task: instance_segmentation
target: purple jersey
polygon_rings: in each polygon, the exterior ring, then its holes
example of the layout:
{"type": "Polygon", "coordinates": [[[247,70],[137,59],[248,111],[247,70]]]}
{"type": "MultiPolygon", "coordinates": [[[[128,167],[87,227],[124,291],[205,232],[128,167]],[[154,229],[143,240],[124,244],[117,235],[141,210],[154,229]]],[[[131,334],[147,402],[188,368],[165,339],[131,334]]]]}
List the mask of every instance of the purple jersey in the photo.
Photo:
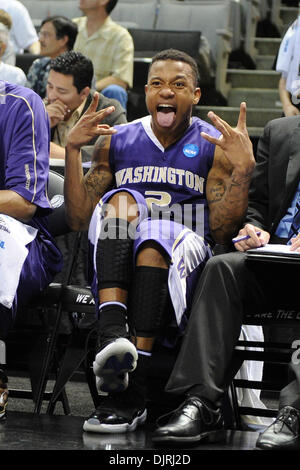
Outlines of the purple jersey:
{"type": "Polygon", "coordinates": [[[13,190],[38,207],[37,216],[46,215],[52,209],[47,194],[47,188],[49,164],[49,151],[50,133],[48,116],[40,97],[27,88],[14,85],[0,81],[0,147],[1,151],[0,162],[0,189],[13,190]]]}
{"type": "Polygon", "coordinates": [[[33,242],[28,246],[29,252],[22,269],[17,296],[21,303],[28,301],[29,294],[34,295],[44,288],[52,279],[54,274],[61,269],[61,255],[53,239],[47,230],[47,216],[52,210],[47,191],[48,184],[50,132],[48,116],[41,98],[31,90],[27,88],[0,81],[0,190],[11,190],[37,206],[36,214],[27,224],[39,229],[37,235],[33,242]]]}
{"type": "Polygon", "coordinates": [[[196,218],[195,208],[200,209],[203,216],[202,236],[211,244],[212,240],[209,232],[208,215],[208,207],[206,197],[206,189],[207,175],[213,164],[215,146],[200,136],[202,131],[217,137],[221,134],[213,126],[194,116],[191,124],[182,137],[165,150],[155,136],[151,128],[151,117],[148,116],[137,121],[120,126],[115,126],[118,131],[111,139],[110,154],[110,164],[115,177],[117,187],[133,189],[139,192],[145,197],[149,209],[164,211],[173,209],[179,205],[182,209],[182,219],[177,221],[187,226],[187,220],[193,219],[191,228],[199,233],[199,230],[195,230],[196,218]]]}

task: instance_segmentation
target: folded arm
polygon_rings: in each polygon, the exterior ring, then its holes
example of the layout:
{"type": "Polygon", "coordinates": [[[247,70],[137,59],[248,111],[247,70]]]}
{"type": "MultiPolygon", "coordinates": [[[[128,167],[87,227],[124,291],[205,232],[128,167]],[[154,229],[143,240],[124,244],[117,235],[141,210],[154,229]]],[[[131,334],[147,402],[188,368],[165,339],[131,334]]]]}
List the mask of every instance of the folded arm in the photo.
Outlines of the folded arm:
{"type": "Polygon", "coordinates": [[[14,191],[10,190],[0,190],[0,213],[8,215],[25,223],[31,220],[34,215],[36,211],[36,205],[34,205],[14,191]]]}

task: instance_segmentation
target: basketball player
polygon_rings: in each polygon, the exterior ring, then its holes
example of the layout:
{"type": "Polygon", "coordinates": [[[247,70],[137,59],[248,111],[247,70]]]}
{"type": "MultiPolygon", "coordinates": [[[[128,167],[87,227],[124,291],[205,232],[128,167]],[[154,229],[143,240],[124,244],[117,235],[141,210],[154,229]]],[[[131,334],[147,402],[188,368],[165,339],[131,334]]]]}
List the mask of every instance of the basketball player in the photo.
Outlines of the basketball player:
{"type": "MultiPolygon", "coordinates": [[[[52,280],[55,274],[62,269],[62,256],[48,230],[47,216],[52,210],[47,191],[49,168],[49,152],[50,134],[49,119],[41,98],[30,89],[0,80],[0,348],[14,320],[17,308],[27,304],[30,299],[41,292],[52,280]]],[[[0,370],[0,420],[5,418],[8,394],[6,374],[0,370]]]]}
{"type": "Polygon", "coordinates": [[[94,368],[99,393],[104,395],[100,405],[84,424],[84,430],[98,432],[124,432],[133,430],[146,419],[145,395],[145,381],[155,337],[162,331],[168,298],[170,294],[179,332],[184,326],[194,281],[211,255],[211,249],[215,242],[224,243],[236,232],[246,211],[248,188],[255,162],[251,144],[246,127],[246,106],[242,102],[237,127],[233,129],[213,113],[209,114],[214,126],[192,116],[192,109],[199,101],[201,93],[198,83],[197,65],[191,57],[180,51],[166,49],[152,59],[146,87],[146,103],[150,115],[131,123],[111,128],[98,123],[110,109],[96,113],[97,95],[84,118],[70,132],[66,151],[65,196],[69,222],[76,231],[88,229],[94,272],[92,287],[99,313],[99,336],[94,368]],[[102,134],[95,145],[92,166],[88,174],[83,178],[80,157],[80,148],[92,133],[102,134]]]}

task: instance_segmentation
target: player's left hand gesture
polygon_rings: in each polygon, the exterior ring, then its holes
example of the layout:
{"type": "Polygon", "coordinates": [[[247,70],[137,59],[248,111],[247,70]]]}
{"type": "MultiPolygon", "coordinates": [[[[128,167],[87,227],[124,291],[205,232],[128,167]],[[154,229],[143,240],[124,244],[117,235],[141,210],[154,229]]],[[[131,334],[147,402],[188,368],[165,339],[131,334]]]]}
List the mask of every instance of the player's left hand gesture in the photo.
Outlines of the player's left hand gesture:
{"type": "Polygon", "coordinates": [[[221,133],[220,137],[218,138],[213,137],[208,134],[203,132],[201,133],[202,137],[221,148],[224,154],[236,171],[243,173],[243,172],[247,171],[247,172],[255,166],[255,159],[253,153],[253,146],[248,134],[246,123],[246,102],[241,102],[239,116],[237,125],[235,128],[231,127],[228,123],[211,111],[207,114],[213,124],[221,133]]]}

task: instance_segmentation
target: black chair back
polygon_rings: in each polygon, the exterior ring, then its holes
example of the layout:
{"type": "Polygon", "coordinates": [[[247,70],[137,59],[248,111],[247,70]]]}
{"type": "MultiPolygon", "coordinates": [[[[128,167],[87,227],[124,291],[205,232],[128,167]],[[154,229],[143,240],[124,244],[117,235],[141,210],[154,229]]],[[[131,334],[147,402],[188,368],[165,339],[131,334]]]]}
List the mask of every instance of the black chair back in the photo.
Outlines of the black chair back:
{"type": "Polygon", "coordinates": [[[16,54],[16,66],[19,67],[24,71],[24,72],[26,76],[28,72],[30,67],[31,66],[33,61],[36,59],[43,57],[42,55],[38,55],[29,53],[18,53],[20,54],[16,54]]]}
{"type": "Polygon", "coordinates": [[[48,227],[50,232],[54,237],[68,233],[72,231],[67,223],[66,216],[64,200],[64,177],[58,173],[53,170],[49,170],[49,175],[48,196],[50,201],[53,208],[53,212],[49,215],[48,220],[48,227]]]}
{"type": "Polygon", "coordinates": [[[160,51],[171,48],[186,52],[187,53],[196,59],[199,55],[201,32],[199,31],[181,31],[155,30],[138,29],[132,28],[129,31],[133,39],[135,51],[135,57],[151,57],[160,51]]]}

